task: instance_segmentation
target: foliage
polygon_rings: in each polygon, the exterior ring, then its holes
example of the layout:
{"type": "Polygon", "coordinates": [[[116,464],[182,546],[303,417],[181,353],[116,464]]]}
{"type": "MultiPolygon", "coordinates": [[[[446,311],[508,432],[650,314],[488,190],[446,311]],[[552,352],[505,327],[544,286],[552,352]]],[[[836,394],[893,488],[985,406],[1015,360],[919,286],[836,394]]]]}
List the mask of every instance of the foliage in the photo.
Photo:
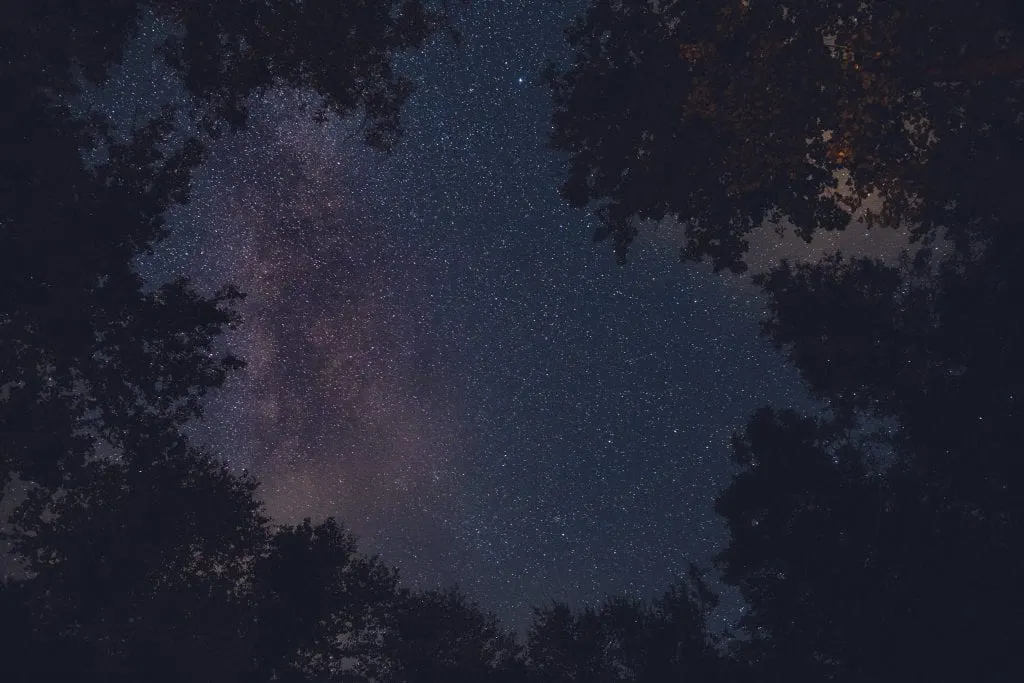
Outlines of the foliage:
{"type": "Polygon", "coordinates": [[[382,642],[383,667],[372,679],[409,683],[430,683],[457,680],[469,683],[491,681],[498,683],[522,680],[523,672],[519,648],[513,635],[502,628],[493,616],[487,614],[456,589],[416,593],[404,591],[389,619],[389,627],[382,642]]]}
{"type": "Polygon", "coordinates": [[[1019,3],[796,1],[596,2],[570,34],[577,55],[567,72],[550,72],[556,103],[553,145],[569,153],[570,171],[562,192],[578,206],[596,201],[621,258],[635,233],[635,219],[677,218],[689,228],[685,256],[741,271],[747,236],[765,222],[787,219],[804,235],[842,227],[872,191],[884,200],[871,223],[913,223],[919,237],[948,236],[946,251],[923,250],[895,265],[835,254],[815,264],[782,264],[756,279],[771,301],[762,332],[788,355],[827,412],[817,415],[764,407],[733,440],[736,475],[715,503],[731,534],[717,566],[748,602],[740,639],[710,631],[717,599],[696,570],[650,605],[614,597],[595,610],[554,603],[537,611],[524,646],[458,590],[411,592],[333,519],[272,528],[254,495],[256,484],[188,444],[180,430],[241,360],[219,351],[218,336],[236,322],[233,287],[204,298],[182,280],[147,289],[131,262],[164,237],[166,209],[187,200],[190,173],[204,158],[203,136],[245,125],[246,98],[276,83],[317,90],[333,114],[364,110],[370,143],[388,149],[400,132],[398,113],[409,87],[390,67],[394,53],[421,45],[439,18],[418,2],[286,3],[106,0],[96,3],[15,2],[0,29],[0,83],[12,104],[1,111],[5,157],[0,206],[0,484],[18,475],[28,490],[6,533],[29,576],[0,585],[0,650],[8,680],[465,681],[802,681],[1007,680],[1024,637],[1019,620],[1024,473],[1019,454],[1024,240],[1013,189],[1024,141],[1017,91],[1024,80],[1019,3]],[[144,7],[177,26],[161,53],[199,103],[197,130],[183,129],[175,106],[119,138],[97,117],[73,115],[65,103],[80,89],[102,82],[136,31],[144,7]]]}
{"type": "Polygon", "coordinates": [[[589,608],[575,612],[562,602],[537,610],[528,637],[527,657],[531,673],[537,681],[556,683],[586,682],[605,683],[632,681],[639,683],[688,679],[712,682],[733,680],[735,672],[718,648],[718,637],[709,630],[709,619],[717,601],[695,568],[691,568],[690,581],[676,583],[663,597],[649,605],[619,598],[611,599],[598,609],[589,608]]]}
{"type": "Polygon", "coordinates": [[[575,55],[568,69],[550,68],[548,74],[555,100],[551,146],[568,153],[569,171],[561,192],[575,206],[596,205],[603,219],[595,238],[613,237],[620,261],[637,232],[637,221],[675,219],[687,228],[683,258],[712,261],[716,269],[743,270],[748,234],[769,224],[791,223],[802,237],[844,227],[859,210],[871,224],[895,226],[912,223],[921,237],[948,230],[959,240],[970,240],[992,200],[1008,191],[1022,152],[1020,136],[1007,133],[1020,127],[1018,100],[1024,77],[1020,5],[1014,2],[842,2],[815,0],[782,3],[758,0],[630,2],[595,1],[567,33],[575,55]],[[881,209],[863,204],[872,193],[881,201],[881,209]]]}
{"type": "Polygon", "coordinates": [[[52,647],[64,656],[36,658],[18,655],[7,667],[10,674],[22,673],[28,680],[57,680],[74,675],[92,676],[94,680],[180,680],[204,678],[210,673],[228,672],[250,656],[238,628],[247,615],[238,593],[246,580],[252,555],[265,543],[265,521],[253,496],[254,482],[232,476],[222,465],[178,446],[144,467],[96,462],[82,469],[63,495],[54,499],[38,488],[15,514],[15,551],[26,560],[30,578],[7,586],[28,611],[24,629],[40,652],[52,647]]]}
{"type": "Polygon", "coordinates": [[[1010,606],[1024,599],[1019,580],[1019,541],[1024,531],[1024,472],[1019,457],[1020,391],[1024,383],[1024,367],[1017,352],[1023,340],[1019,310],[1021,240],[1019,228],[989,224],[990,238],[969,254],[954,253],[934,264],[924,257],[895,266],[835,256],[815,265],[782,266],[760,280],[773,298],[765,333],[788,352],[814,392],[831,402],[832,416],[826,419],[801,418],[790,412],[761,411],[736,443],[736,460],[744,469],[719,499],[718,508],[728,521],[733,541],[719,559],[727,580],[739,586],[753,607],[747,625],[788,670],[820,666],[852,679],[896,680],[929,671],[936,675],[1001,681],[1024,635],[1010,606]]]}

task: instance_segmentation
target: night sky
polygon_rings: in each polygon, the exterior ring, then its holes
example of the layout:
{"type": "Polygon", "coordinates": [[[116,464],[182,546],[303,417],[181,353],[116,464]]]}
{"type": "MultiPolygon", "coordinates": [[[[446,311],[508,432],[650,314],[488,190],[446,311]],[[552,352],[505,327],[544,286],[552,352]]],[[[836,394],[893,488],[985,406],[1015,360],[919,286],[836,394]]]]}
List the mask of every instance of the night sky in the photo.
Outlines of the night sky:
{"type": "MultiPolygon", "coordinates": [[[[591,243],[595,218],[570,208],[557,196],[564,159],[545,148],[551,104],[538,74],[545,61],[567,56],[562,30],[582,3],[487,1],[460,10],[461,49],[442,39],[402,62],[419,86],[404,111],[406,137],[390,157],[364,147],[358,118],[316,125],[302,109],[310,94],[275,91],[256,103],[248,131],[222,139],[196,178],[192,203],[172,215],[173,235],[142,268],[154,278],[186,273],[208,292],[229,280],[248,293],[242,326],[228,341],[250,364],[209,402],[207,419],[195,429],[197,439],[261,480],[268,511],[280,522],[336,515],[359,536],[362,548],[396,566],[410,586],[433,587],[455,583],[511,625],[522,625],[532,606],[554,598],[590,604],[613,592],[643,598],[659,593],[693,561],[707,562],[725,538],[711,501],[729,477],[728,437],[757,406],[805,401],[794,371],[756,334],[763,301],[747,281],[678,261],[678,242],[669,228],[647,233],[624,268],[616,266],[610,245],[591,243]]],[[[106,97],[121,102],[174,89],[137,50],[106,97]]]]}

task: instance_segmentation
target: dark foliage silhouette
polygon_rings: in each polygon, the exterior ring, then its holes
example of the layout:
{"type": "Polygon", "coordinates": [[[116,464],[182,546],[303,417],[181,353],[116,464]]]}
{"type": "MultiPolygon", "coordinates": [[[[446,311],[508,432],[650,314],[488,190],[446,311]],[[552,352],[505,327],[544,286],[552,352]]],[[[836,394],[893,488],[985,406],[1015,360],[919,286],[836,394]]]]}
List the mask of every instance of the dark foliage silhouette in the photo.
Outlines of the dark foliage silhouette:
{"type": "Polygon", "coordinates": [[[357,552],[354,540],[334,520],[270,529],[253,495],[255,483],[228,473],[223,466],[194,452],[179,452],[141,468],[101,463],[84,469],[90,480],[79,482],[57,501],[39,496],[32,499],[38,505],[48,504],[50,515],[40,515],[34,505],[22,506],[16,519],[18,554],[28,559],[29,580],[8,583],[2,594],[7,603],[3,619],[22,640],[4,644],[11,648],[8,672],[17,680],[177,681],[190,680],[264,680],[323,681],[361,680],[360,674],[379,667],[382,634],[399,598],[394,572],[357,552]]]}
{"type": "Polygon", "coordinates": [[[153,291],[143,291],[141,278],[132,270],[131,259],[163,234],[162,213],[171,203],[186,198],[189,169],[202,157],[199,148],[190,144],[168,155],[159,150],[170,133],[167,121],[154,121],[125,144],[111,144],[109,162],[94,169],[83,164],[79,150],[87,144],[87,125],[74,123],[65,111],[33,92],[6,113],[5,159],[0,240],[0,276],[2,283],[0,350],[5,386],[0,422],[5,438],[2,473],[20,472],[24,479],[51,486],[60,481],[60,472],[92,451],[86,430],[120,448],[141,436],[133,427],[146,420],[154,434],[176,427],[199,412],[199,397],[222,382],[226,371],[240,364],[234,357],[214,354],[213,343],[217,335],[234,321],[229,304],[240,295],[229,287],[212,299],[201,298],[184,282],[169,283],[153,291]]]}
{"type": "Polygon", "coordinates": [[[434,9],[419,0],[267,3],[244,0],[217,2],[210,0],[104,0],[92,3],[18,0],[5,6],[5,17],[0,40],[10,77],[59,93],[72,93],[87,85],[105,82],[111,67],[122,59],[127,45],[138,33],[142,17],[148,10],[176,28],[162,42],[163,59],[179,74],[188,93],[202,100],[201,120],[209,132],[244,126],[248,96],[278,84],[315,90],[324,98],[324,113],[345,115],[362,108],[367,118],[366,138],[372,145],[387,148],[400,136],[399,111],[412,85],[393,71],[391,60],[395,53],[421,46],[440,23],[445,3],[434,9]]]}
{"type": "Polygon", "coordinates": [[[308,520],[295,527],[284,527],[273,536],[268,552],[254,563],[252,592],[249,598],[258,635],[259,672],[264,680],[345,680],[370,667],[378,655],[380,638],[397,596],[395,573],[374,559],[357,554],[354,540],[334,519],[315,525],[308,520]]]}
{"type": "Polygon", "coordinates": [[[556,104],[552,145],[570,153],[564,195],[576,205],[596,204],[621,259],[642,220],[679,219],[689,230],[684,256],[741,272],[748,234],[773,221],[789,220],[802,236],[845,226],[873,192],[882,202],[865,216],[877,225],[905,225],[933,246],[893,264],[835,254],[815,264],[782,264],[756,279],[771,301],[763,333],[790,357],[826,411],[816,415],[764,407],[732,441],[737,474],[715,502],[731,536],[716,565],[748,603],[739,639],[709,628],[717,600],[697,570],[650,605],[613,597],[598,609],[575,610],[558,602],[537,611],[524,646],[460,592],[403,590],[393,569],[359,552],[354,538],[335,520],[272,528],[254,495],[256,484],[189,445],[180,431],[240,361],[222,350],[217,337],[238,322],[231,305],[243,295],[230,286],[207,298],[182,280],[147,288],[131,263],[165,236],[166,209],[187,201],[190,173],[204,159],[204,140],[246,125],[247,98],[277,84],[314,90],[322,96],[323,114],[364,114],[367,143],[388,150],[401,134],[399,112],[411,86],[391,69],[394,54],[421,45],[441,18],[421,2],[291,3],[105,0],[97,3],[19,1],[5,8],[0,37],[4,169],[0,184],[0,485],[18,478],[26,494],[5,532],[27,577],[0,584],[0,651],[5,681],[523,681],[548,682],[1013,680],[1024,635],[1018,612],[1024,601],[1024,470],[1019,453],[1024,239],[1013,190],[1024,149],[1018,89],[1024,81],[1021,3],[883,2],[597,2],[570,34],[577,55],[566,72],[550,71],[556,104]],[[69,104],[122,59],[145,9],[177,26],[160,50],[198,106],[180,104],[122,134],[69,104]]]}
{"type": "Polygon", "coordinates": [[[1020,391],[1024,384],[1024,367],[1015,351],[1022,342],[1019,263],[1021,244],[1018,227],[988,223],[989,239],[967,254],[955,253],[933,264],[925,255],[897,266],[836,256],[814,265],[782,266],[760,280],[772,296],[772,313],[764,332],[787,350],[814,392],[831,403],[831,417],[816,420],[767,411],[757,414],[735,446],[737,462],[746,468],[718,502],[730,526],[733,542],[720,558],[727,580],[738,584],[754,607],[747,626],[768,638],[773,653],[788,652],[780,665],[792,672],[795,657],[852,680],[891,680],[924,674],[1003,680],[1024,637],[1011,606],[1024,599],[1019,580],[1024,472],[1019,457],[1020,391]]]}
{"type": "Polygon", "coordinates": [[[531,674],[536,681],[555,683],[585,682],[616,683],[623,681],[651,682],[675,680],[716,681],[734,681],[736,672],[718,647],[719,638],[709,630],[709,616],[718,602],[695,570],[691,570],[691,580],[674,585],[664,596],[649,605],[619,598],[611,599],[598,609],[571,610],[567,605],[558,602],[537,611],[528,636],[527,656],[531,674]]]}
{"type": "Polygon", "coordinates": [[[552,66],[548,73],[556,103],[551,144],[569,154],[569,172],[561,191],[573,205],[595,205],[604,219],[594,238],[612,237],[621,261],[637,231],[637,221],[673,218],[687,227],[683,258],[712,261],[716,269],[743,270],[748,234],[769,224],[787,221],[807,240],[815,230],[841,229],[859,209],[873,225],[915,224],[922,237],[944,227],[960,240],[971,240],[975,220],[991,210],[989,204],[1012,189],[1013,170],[1021,158],[1020,140],[1004,135],[1017,124],[1017,99],[1024,75],[1019,2],[839,2],[820,0],[785,3],[740,0],[648,3],[609,2],[597,0],[568,33],[575,55],[567,70],[552,66]],[[881,210],[863,204],[872,192],[885,201],[881,210]]]}
{"type": "Polygon", "coordinates": [[[28,680],[154,680],[179,681],[242,670],[252,649],[239,627],[249,616],[239,594],[247,580],[251,558],[264,545],[265,521],[253,496],[254,483],[231,475],[224,467],[179,445],[145,467],[97,462],[82,468],[61,497],[55,499],[39,490],[14,515],[15,551],[25,560],[30,579],[9,584],[6,591],[26,606],[29,614],[24,629],[39,650],[67,654],[37,658],[18,656],[7,666],[9,674],[21,673],[28,680]]]}
{"type": "Polygon", "coordinates": [[[378,680],[411,683],[438,683],[455,680],[469,683],[491,681],[498,683],[509,681],[521,681],[524,674],[519,649],[512,634],[504,630],[493,617],[485,613],[456,589],[418,593],[404,591],[389,619],[389,625],[382,643],[383,665],[374,678],[378,680]]]}

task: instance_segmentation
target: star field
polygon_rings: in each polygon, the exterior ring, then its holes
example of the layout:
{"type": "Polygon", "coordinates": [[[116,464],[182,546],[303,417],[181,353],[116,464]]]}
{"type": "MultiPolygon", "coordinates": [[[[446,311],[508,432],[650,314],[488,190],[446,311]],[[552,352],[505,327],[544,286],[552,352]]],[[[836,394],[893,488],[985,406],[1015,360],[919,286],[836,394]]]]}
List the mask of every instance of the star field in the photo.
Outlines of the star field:
{"type": "Polygon", "coordinates": [[[511,625],[522,625],[532,606],[554,598],[588,604],[614,592],[644,598],[659,592],[693,560],[705,563],[725,539],[710,504],[729,476],[728,437],[757,405],[793,402],[803,396],[794,373],[756,334],[763,303],[747,282],[679,261],[671,230],[655,232],[639,243],[626,267],[616,267],[609,245],[590,242],[595,219],[557,197],[563,160],[544,146],[551,105],[537,75],[545,61],[565,55],[561,32],[579,3],[486,2],[460,10],[461,48],[440,40],[401,64],[418,85],[404,112],[405,138],[390,157],[363,146],[358,118],[315,124],[304,109],[313,99],[307,93],[271,92],[256,103],[250,129],[219,141],[195,180],[192,202],[173,216],[173,235],[143,267],[155,277],[187,273],[207,290],[230,280],[249,294],[241,309],[245,323],[227,341],[249,365],[212,399],[194,437],[259,478],[269,513],[281,521],[336,515],[360,537],[363,548],[394,564],[412,586],[434,586],[455,583],[511,625]]]}

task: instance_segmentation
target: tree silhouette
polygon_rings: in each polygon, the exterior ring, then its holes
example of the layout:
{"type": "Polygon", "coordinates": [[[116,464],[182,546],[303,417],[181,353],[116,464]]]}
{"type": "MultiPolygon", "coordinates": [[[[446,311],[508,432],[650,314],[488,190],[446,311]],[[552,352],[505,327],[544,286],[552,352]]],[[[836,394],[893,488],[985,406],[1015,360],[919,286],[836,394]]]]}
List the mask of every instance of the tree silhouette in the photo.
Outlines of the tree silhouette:
{"type": "Polygon", "coordinates": [[[521,681],[524,674],[518,646],[512,634],[504,630],[493,616],[486,614],[476,605],[455,589],[443,591],[429,591],[418,593],[404,591],[391,616],[382,644],[383,659],[381,668],[370,677],[374,680],[413,683],[431,683],[457,680],[469,683],[477,681],[521,681]]]}
{"type": "Polygon", "coordinates": [[[29,580],[9,583],[0,595],[7,603],[3,619],[22,640],[5,643],[11,654],[7,672],[16,680],[178,681],[213,680],[350,681],[380,667],[382,634],[393,619],[399,599],[394,571],[357,552],[354,539],[334,520],[270,529],[253,495],[255,484],[194,451],[182,450],[140,468],[99,462],[84,469],[65,497],[35,496],[16,515],[16,551],[28,561],[29,580]]]}
{"type": "Polygon", "coordinates": [[[830,403],[829,418],[801,418],[791,412],[760,411],[735,443],[736,460],[744,469],[720,498],[718,508],[728,521],[733,541],[719,559],[727,581],[739,586],[753,608],[746,623],[761,660],[780,677],[799,671],[810,678],[893,680],[922,676],[1004,680],[1024,635],[1011,606],[1024,600],[1020,580],[1019,540],[1024,530],[1024,473],[1019,456],[1020,392],[1024,384],[1024,365],[1016,351],[1024,341],[1018,304],[1024,288],[1018,266],[1023,252],[1019,226],[991,218],[979,223],[983,237],[937,258],[924,250],[896,265],[834,255],[817,264],[783,265],[758,279],[772,298],[764,332],[790,356],[813,392],[830,403]]]}
{"type": "Polygon", "coordinates": [[[690,580],[675,585],[663,596],[650,605],[619,598],[610,599],[598,609],[586,608],[577,612],[560,602],[537,610],[527,639],[527,658],[532,680],[548,683],[635,681],[639,683],[678,680],[723,681],[734,680],[736,672],[718,648],[719,638],[709,630],[708,619],[718,601],[695,568],[691,568],[690,580]]]}
{"type": "Polygon", "coordinates": [[[208,388],[221,384],[226,371],[239,365],[237,359],[213,353],[214,338],[235,320],[228,307],[240,294],[229,288],[211,299],[201,298],[183,281],[144,292],[141,279],[132,269],[131,259],[163,234],[162,211],[186,196],[188,172],[202,155],[194,144],[167,155],[159,149],[170,133],[167,121],[154,121],[126,143],[111,145],[109,162],[99,168],[89,168],[78,153],[87,136],[87,126],[74,123],[62,110],[36,94],[5,116],[11,132],[1,197],[4,229],[0,233],[0,277],[3,281],[0,351],[5,387],[0,422],[4,434],[3,477],[16,470],[26,479],[51,486],[60,480],[60,470],[92,450],[88,432],[122,448],[141,431],[130,428],[146,421],[155,433],[178,426],[199,412],[199,399],[208,388]]]}
{"type": "Polygon", "coordinates": [[[18,0],[7,5],[0,41],[10,76],[26,84],[65,94],[78,92],[81,87],[105,82],[112,66],[121,61],[129,42],[137,36],[146,10],[174,28],[160,43],[164,61],[178,73],[187,92],[205,103],[200,118],[209,132],[244,126],[247,97],[279,84],[314,90],[324,98],[324,112],[343,116],[362,108],[367,118],[366,141],[387,149],[400,135],[399,111],[411,89],[411,83],[394,72],[391,60],[396,53],[421,46],[442,21],[447,2],[437,6],[417,0],[386,0],[382,1],[262,3],[251,0],[151,0],[104,0],[86,5],[55,0],[18,0]]]}
{"type": "Polygon", "coordinates": [[[727,519],[732,541],[718,559],[726,582],[738,586],[751,608],[740,624],[751,638],[740,646],[740,652],[758,665],[758,674],[766,680],[833,680],[841,673],[878,674],[858,671],[856,656],[890,664],[881,647],[902,648],[906,634],[891,626],[893,591],[887,587],[889,557],[879,557],[878,547],[886,533],[898,539],[901,531],[884,512],[883,491],[856,448],[836,448],[828,426],[788,411],[777,413],[766,408],[756,414],[734,446],[736,463],[746,468],[719,498],[715,509],[727,519]]]}
{"type": "Polygon", "coordinates": [[[565,71],[552,66],[548,73],[555,100],[551,144],[569,155],[569,172],[561,192],[574,206],[595,205],[603,221],[594,238],[613,237],[620,261],[637,232],[637,221],[673,218],[687,227],[683,258],[711,260],[716,269],[743,270],[747,235],[767,224],[789,221],[806,240],[816,230],[842,229],[859,210],[874,225],[914,224],[921,237],[949,229],[957,239],[971,240],[975,219],[989,211],[988,204],[1012,187],[1013,170],[1021,159],[1020,137],[1004,134],[1019,127],[1019,93],[1024,73],[1017,70],[1022,18],[1019,2],[966,3],[919,1],[901,4],[820,0],[780,3],[741,0],[643,3],[598,2],[567,33],[575,55],[565,71]],[[863,204],[872,192],[883,201],[879,210],[863,204]],[[944,170],[955,166],[961,171],[953,177],[944,170]]]}
{"type": "Polygon", "coordinates": [[[238,628],[246,615],[237,594],[247,578],[252,557],[265,545],[265,520],[253,495],[255,483],[231,475],[224,466],[177,443],[169,445],[161,459],[147,459],[146,467],[96,461],[79,470],[60,497],[36,488],[14,516],[14,548],[26,562],[29,579],[9,584],[8,591],[29,611],[25,630],[41,652],[52,647],[63,656],[17,657],[6,666],[12,676],[20,670],[26,680],[68,680],[75,675],[90,680],[185,680],[235,672],[252,657],[238,628]]]}
{"type": "Polygon", "coordinates": [[[246,597],[256,635],[257,655],[256,680],[298,680],[337,681],[350,680],[376,667],[380,656],[380,642],[388,619],[398,598],[395,573],[376,560],[357,554],[355,540],[333,518],[315,526],[307,519],[300,525],[282,528],[273,535],[268,551],[253,562],[251,589],[246,597]]]}

